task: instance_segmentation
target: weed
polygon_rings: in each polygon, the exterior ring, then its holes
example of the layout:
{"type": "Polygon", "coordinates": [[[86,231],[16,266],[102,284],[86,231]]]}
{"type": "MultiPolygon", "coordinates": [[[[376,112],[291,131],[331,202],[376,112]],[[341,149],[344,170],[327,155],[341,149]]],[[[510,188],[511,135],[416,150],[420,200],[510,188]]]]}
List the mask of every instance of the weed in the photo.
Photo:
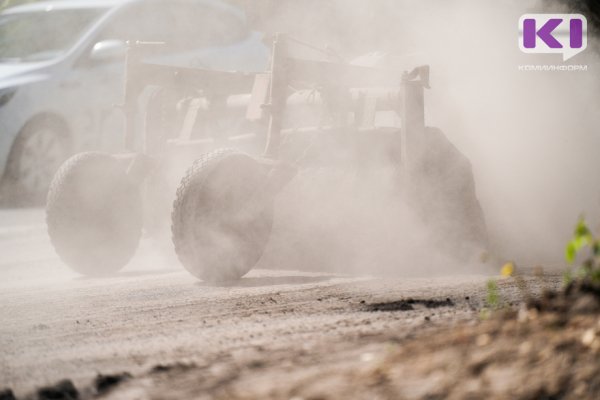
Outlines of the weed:
{"type": "Polygon", "coordinates": [[[575,228],[573,237],[568,243],[565,250],[565,258],[568,263],[572,265],[576,262],[578,256],[585,250],[588,250],[580,266],[573,271],[572,269],[565,272],[563,276],[563,280],[566,286],[577,279],[584,280],[589,280],[593,284],[600,284],[600,239],[591,232],[583,216],[578,222],[575,228]]]}
{"type": "Polygon", "coordinates": [[[487,283],[487,291],[486,302],[487,306],[491,309],[497,309],[500,304],[500,297],[497,283],[494,279],[490,279],[487,283]]]}

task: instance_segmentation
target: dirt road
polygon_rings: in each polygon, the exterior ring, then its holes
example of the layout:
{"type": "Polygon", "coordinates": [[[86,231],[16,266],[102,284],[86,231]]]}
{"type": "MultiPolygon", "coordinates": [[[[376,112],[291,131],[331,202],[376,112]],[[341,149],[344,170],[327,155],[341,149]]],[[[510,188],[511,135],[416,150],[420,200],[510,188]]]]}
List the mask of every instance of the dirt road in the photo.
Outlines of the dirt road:
{"type": "MultiPolygon", "coordinates": [[[[165,376],[157,378],[155,373],[194,369],[193,378],[183,373],[170,390],[174,398],[202,397],[244,381],[242,374],[267,368],[268,374],[259,373],[252,380],[259,388],[274,384],[294,372],[295,379],[301,382],[305,374],[320,374],[319,364],[340,358],[368,362],[388,345],[454,326],[465,321],[477,321],[486,295],[485,275],[461,275],[432,278],[390,279],[270,270],[255,270],[238,283],[217,287],[196,280],[174,261],[156,251],[153,240],[144,239],[141,250],[130,265],[116,276],[99,279],[82,278],[67,270],[55,255],[46,236],[42,211],[0,211],[0,387],[10,387],[18,397],[39,387],[70,378],[78,388],[89,387],[96,374],[129,373],[140,383],[123,389],[116,398],[152,398],[150,387],[160,385],[165,376]]],[[[500,283],[505,302],[517,302],[521,295],[516,285],[507,281],[500,283]]],[[[551,275],[531,283],[531,290],[538,293],[543,286],[556,287],[560,278],[551,275]]]]}

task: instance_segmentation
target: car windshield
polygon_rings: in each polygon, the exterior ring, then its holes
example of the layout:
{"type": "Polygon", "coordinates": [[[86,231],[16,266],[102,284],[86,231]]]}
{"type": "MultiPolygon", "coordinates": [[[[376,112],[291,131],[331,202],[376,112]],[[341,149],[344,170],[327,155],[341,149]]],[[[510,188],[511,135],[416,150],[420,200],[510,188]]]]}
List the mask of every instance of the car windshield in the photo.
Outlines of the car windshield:
{"type": "Polygon", "coordinates": [[[102,14],[103,9],[80,9],[78,10],[55,10],[35,12],[28,12],[0,15],[0,62],[29,62],[49,60],[62,54],[68,50],[91,23],[102,14]]]}

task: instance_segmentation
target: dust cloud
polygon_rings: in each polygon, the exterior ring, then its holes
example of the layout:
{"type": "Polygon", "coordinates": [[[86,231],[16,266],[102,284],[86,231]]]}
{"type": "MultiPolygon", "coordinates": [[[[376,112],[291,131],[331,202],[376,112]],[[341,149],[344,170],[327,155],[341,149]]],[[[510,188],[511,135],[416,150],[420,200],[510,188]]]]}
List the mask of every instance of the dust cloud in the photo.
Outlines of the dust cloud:
{"type": "MultiPolygon", "coordinates": [[[[592,224],[600,223],[600,158],[596,155],[600,147],[600,43],[596,32],[590,29],[588,49],[566,63],[586,66],[586,71],[550,72],[519,70],[522,65],[563,65],[561,56],[522,54],[518,46],[518,19],[524,13],[565,12],[574,11],[562,3],[537,0],[512,1],[424,0],[419,2],[404,0],[351,0],[260,2],[238,0],[233,2],[244,7],[256,29],[271,32],[284,32],[305,42],[331,46],[344,60],[353,60],[368,53],[401,72],[423,64],[431,65],[431,89],[426,91],[426,126],[441,128],[453,145],[469,160],[487,229],[486,237],[471,245],[448,229],[437,232],[426,222],[427,210],[419,215],[413,211],[420,207],[426,210],[441,199],[436,195],[411,197],[410,192],[389,168],[357,178],[357,170],[324,172],[319,168],[302,171],[276,205],[289,207],[281,214],[295,232],[273,237],[260,267],[315,269],[331,268],[342,271],[404,274],[417,270],[449,273],[461,265],[476,271],[493,271],[503,260],[513,260],[522,265],[561,266],[564,245],[578,216],[585,215],[592,224]],[[492,255],[485,270],[479,259],[485,248],[492,255]],[[445,254],[457,249],[463,254],[458,258],[445,254]]],[[[170,209],[178,182],[168,182],[169,195],[159,188],[160,200],[146,200],[146,208],[161,208],[162,218],[156,225],[168,231],[170,209]]],[[[173,169],[181,178],[183,169],[191,164],[175,160],[173,169]]],[[[332,158],[337,156],[338,146],[334,143],[327,149],[332,158]]],[[[439,185],[451,187],[456,182],[444,181],[439,185]]]]}
{"type": "Polygon", "coordinates": [[[599,41],[591,23],[587,50],[565,63],[587,66],[587,71],[573,72],[519,71],[521,65],[559,65],[563,63],[559,55],[522,54],[518,47],[518,19],[525,13],[563,13],[576,11],[561,3],[535,0],[521,1],[383,1],[352,1],[304,2],[280,8],[276,17],[267,23],[269,29],[290,31],[306,41],[330,44],[349,59],[366,52],[379,51],[394,55],[393,59],[406,68],[425,63],[431,65],[431,90],[426,93],[426,124],[441,128],[450,140],[471,162],[477,186],[477,194],[484,211],[490,240],[490,250],[499,261],[511,259],[522,265],[562,266],[564,246],[578,217],[583,214],[595,228],[600,220],[600,159],[597,155],[600,148],[600,74],[599,41]]]}

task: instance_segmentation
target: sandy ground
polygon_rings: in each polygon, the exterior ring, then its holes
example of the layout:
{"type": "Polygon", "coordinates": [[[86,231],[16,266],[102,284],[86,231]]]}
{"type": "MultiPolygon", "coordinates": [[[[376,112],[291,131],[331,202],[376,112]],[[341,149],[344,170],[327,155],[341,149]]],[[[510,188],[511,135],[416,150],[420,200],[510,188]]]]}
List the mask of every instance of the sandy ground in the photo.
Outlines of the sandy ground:
{"type": "MultiPolygon", "coordinates": [[[[357,372],[423,337],[429,337],[478,324],[486,293],[485,283],[489,277],[482,275],[465,275],[430,278],[385,278],[257,269],[237,283],[226,286],[211,286],[196,280],[174,261],[159,254],[150,238],[143,240],[141,251],[127,268],[113,277],[98,279],[82,278],[69,271],[54,254],[46,235],[41,210],[0,211],[0,388],[11,388],[18,397],[63,379],[70,379],[83,393],[92,391],[95,376],[126,372],[133,377],[107,395],[117,398],[324,398],[317,395],[302,397],[301,393],[342,394],[357,372]]],[[[523,295],[513,280],[500,281],[504,302],[517,304],[523,295]]],[[[530,293],[559,286],[559,275],[547,275],[542,279],[529,279],[530,293]]],[[[414,391],[403,392],[407,398],[421,398],[425,385],[416,378],[414,391]]],[[[376,390],[358,398],[397,398],[376,390]]]]}

